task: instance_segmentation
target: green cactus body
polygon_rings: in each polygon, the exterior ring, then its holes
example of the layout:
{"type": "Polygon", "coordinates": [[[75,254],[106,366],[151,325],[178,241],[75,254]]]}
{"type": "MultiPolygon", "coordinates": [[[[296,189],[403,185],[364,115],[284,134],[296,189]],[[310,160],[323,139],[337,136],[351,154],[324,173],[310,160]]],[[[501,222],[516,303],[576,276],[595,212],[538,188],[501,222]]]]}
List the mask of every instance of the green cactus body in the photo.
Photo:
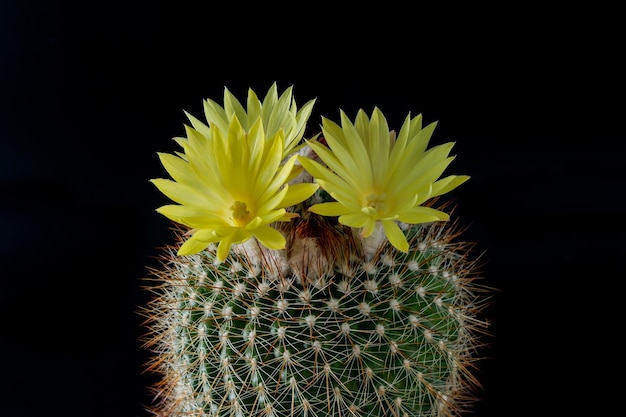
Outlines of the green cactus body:
{"type": "Polygon", "coordinates": [[[288,225],[289,246],[283,251],[262,250],[253,240],[233,251],[223,263],[217,260],[213,246],[196,255],[178,256],[174,247],[164,250],[163,265],[152,274],[162,284],[151,288],[157,295],[143,311],[148,317],[147,347],[155,353],[150,369],[162,376],[155,389],[159,403],[152,409],[157,415],[212,417],[292,416],[313,417],[366,416],[374,417],[443,416],[459,415],[471,405],[478,383],[470,371],[479,358],[477,352],[486,326],[479,316],[485,301],[475,261],[469,259],[470,245],[455,241],[460,232],[454,222],[402,226],[410,244],[409,253],[402,253],[385,241],[368,252],[356,234],[326,219],[315,225],[318,237],[313,238],[306,233],[305,221],[288,225]]]}

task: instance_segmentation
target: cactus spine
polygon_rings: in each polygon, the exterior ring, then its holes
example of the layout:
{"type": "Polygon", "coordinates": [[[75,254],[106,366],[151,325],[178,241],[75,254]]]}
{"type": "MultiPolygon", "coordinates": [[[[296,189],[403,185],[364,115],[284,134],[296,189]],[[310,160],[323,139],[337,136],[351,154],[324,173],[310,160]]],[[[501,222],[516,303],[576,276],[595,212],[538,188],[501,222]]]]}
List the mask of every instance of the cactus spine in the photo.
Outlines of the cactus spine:
{"type": "MultiPolygon", "coordinates": [[[[155,391],[161,401],[155,411],[161,416],[271,416],[275,417],[298,416],[369,416],[373,417],[442,416],[460,415],[472,402],[472,391],[479,386],[471,372],[485,327],[479,315],[486,298],[477,273],[476,261],[469,260],[469,243],[457,242],[458,227],[451,223],[405,226],[411,250],[405,254],[384,243],[368,260],[364,257],[362,244],[341,226],[325,224],[327,241],[313,243],[321,252],[326,247],[334,247],[332,273],[319,275],[314,281],[302,279],[311,255],[301,250],[286,259],[280,254],[245,245],[222,262],[216,260],[214,247],[195,255],[179,257],[173,246],[163,251],[163,266],[152,274],[162,285],[151,288],[158,294],[146,309],[151,330],[146,340],[155,354],[150,368],[163,376],[155,391]]],[[[293,237],[290,248],[304,244],[312,238],[293,237]]]]}

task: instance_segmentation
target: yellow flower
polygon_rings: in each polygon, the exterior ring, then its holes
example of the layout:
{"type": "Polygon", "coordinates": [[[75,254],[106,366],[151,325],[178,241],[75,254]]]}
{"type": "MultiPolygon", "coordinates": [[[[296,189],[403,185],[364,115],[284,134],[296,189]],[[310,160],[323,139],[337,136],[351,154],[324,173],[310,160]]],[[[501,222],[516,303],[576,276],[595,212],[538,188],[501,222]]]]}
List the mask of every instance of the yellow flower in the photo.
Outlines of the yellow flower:
{"type": "Polygon", "coordinates": [[[217,258],[224,261],[233,243],[241,243],[254,237],[263,245],[271,249],[282,249],[287,244],[284,236],[269,224],[278,221],[287,221],[298,215],[287,212],[285,208],[303,201],[312,195],[319,186],[310,183],[293,185],[287,184],[297,158],[294,154],[282,165],[285,138],[283,129],[275,128],[271,136],[267,136],[261,117],[243,127],[237,114],[231,114],[226,125],[222,120],[200,130],[185,125],[187,138],[177,138],[184,152],[173,154],[159,153],[160,160],[173,179],[151,179],[155,186],[178,205],[164,205],[156,210],[168,218],[191,228],[192,235],[178,250],[179,255],[190,255],[204,250],[209,244],[218,242],[217,258]]]}
{"type": "MultiPolygon", "coordinates": [[[[304,134],[307,121],[311,114],[315,99],[310,100],[299,110],[293,96],[293,86],[289,87],[279,96],[276,83],[273,83],[263,100],[259,100],[256,94],[252,89],[248,89],[247,110],[233,94],[225,87],[224,92],[224,107],[209,98],[204,101],[204,111],[207,122],[211,125],[216,125],[221,131],[227,131],[231,119],[233,115],[237,117],[245,131],[249,130],[254,123],[261,118],[267,137],[273,137],[281,128],[284,133],[284,141],[282,151],[282,157],[284,158],[293,153],[299,145],[304,134]]],[[[207,135],[209,127],[191,115],[187,113],[193,127],[201,133],[207,135]]]]}
{"type": "Polygon", "coordinates": [[[317,141],[310,141],[309,145],[326,166],[306,157],[299,157],[300,162],[316,181],[335,201],[316,204],[310,207],[309,211],[326,216],[339,216],[339,222],[350,227],[360,228],[363,238],[371,235],[377,224],[381,224],[386,236],[392,245],[404,252],[408,251],[408,242],[397,222],[416,224],[449,219],[447,213],[421,205],[428,200],[450,191],[466,181],[470,177],[452,175],[438,179],[454,158],[449,153],[454,143],[450,142],[426,150],[436,124],[432,123],[422,128],[421,114],[411,119],[408,115],[396,138],[395,132],[389,130],[386,119],[379,109],[375,108],[370,119],[363,110],[359,110],[354,125],[341,110],[341,126],[322,117],[322,133],[328,147],[317,141]]]}

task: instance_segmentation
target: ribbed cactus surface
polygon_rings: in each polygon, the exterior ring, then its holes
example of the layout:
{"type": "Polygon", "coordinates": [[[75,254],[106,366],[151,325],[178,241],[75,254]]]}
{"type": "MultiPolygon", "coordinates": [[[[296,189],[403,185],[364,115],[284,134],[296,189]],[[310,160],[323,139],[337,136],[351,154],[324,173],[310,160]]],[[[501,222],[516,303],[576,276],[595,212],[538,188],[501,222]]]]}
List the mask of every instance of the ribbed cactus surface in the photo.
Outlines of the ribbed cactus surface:
{"type": "Polygon", "coordinates": [[[469,255],[471,245],[458,240],[460,232],[455,222],[402,226],[410,244],[409,253],[402,253],[385,241],[372,249],[348,229],[325,218],[315,225],[316,237],[307,236],[306,230],[311,227],[307,219],[289,224],[289,247],[281,251],[268,250],[252,240],[235,248],[224,262],[217,259],[214,245],[196,255],[177,256],[178,245],[163,250],[162,265],[151,274],[158,284],[149,286],[156,296],[143,310],[148,319],[147,347],[154,353],[150,369],[161,377],[154,389],[157,399],[152,411],[161,416],[234,417],[283,417],[290,416],[315,417],[365,416],[374,417],[445,416],[459,415],[472,404],[478,383],[472,375],[485,326],[479,315],[486,300],[475,261],[469,255]]]}

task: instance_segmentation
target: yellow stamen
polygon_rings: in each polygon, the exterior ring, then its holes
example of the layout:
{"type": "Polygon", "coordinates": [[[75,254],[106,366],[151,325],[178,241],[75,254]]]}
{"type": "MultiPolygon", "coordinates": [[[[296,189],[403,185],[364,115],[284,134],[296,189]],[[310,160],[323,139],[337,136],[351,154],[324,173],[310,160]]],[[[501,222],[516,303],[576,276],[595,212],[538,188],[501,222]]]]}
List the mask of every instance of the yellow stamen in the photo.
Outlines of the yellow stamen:
{"type": "Polygon", "coordinates": [[[250,212],[247,209],[247,203],[240,201],[235,201],[230,207],[233,213],[232,218],[236,226],[242,227],[246,226],[249,222],[251,218],[250,212]]]}
{"type": "Polygon", "coordinates": [[[382,215],[385,211],[386,207],[385,202],[386,197],[386,193],[379,194],[375,193],[370,193],[365,199],[365,207],[363,207],[367,212],[375,211],[378,216],[382,215]]]}

